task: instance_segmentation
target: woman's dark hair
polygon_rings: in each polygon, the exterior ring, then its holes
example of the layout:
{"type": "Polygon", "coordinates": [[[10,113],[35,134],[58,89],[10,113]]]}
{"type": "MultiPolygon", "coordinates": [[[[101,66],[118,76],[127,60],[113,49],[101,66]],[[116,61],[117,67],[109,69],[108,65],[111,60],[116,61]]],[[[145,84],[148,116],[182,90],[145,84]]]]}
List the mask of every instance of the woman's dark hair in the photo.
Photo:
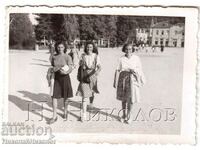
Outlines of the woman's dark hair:
{"type": "Polygon", "coordinates": [[[125,52],[127,47],[130,46],[132,47],[132,52],[135,52],[135,50],[132,44],[128,43],[124,44],[122,48],[122,52],[126,53],[125,52]]]}
{"type": "Polygon", "coordinates": [[[65,42],[63,41],[57,41],[55,45],[55,50],[56,54],[59,54],[58,49],[57,50],[58,45],[62,44],[65,48],[64,47],[64,52],[65,54],[67,50],[67,46],[65,42]]]}
{"type": "Polygon", "coordinates": [[[87,47],[89,44],[93,45],[93,53],[96,53],[98,56],[98,50],[95,44],[91,41],[87,42],[86,43],[84,49],[84,51],[87,55],[88,53],[87,47]]]}

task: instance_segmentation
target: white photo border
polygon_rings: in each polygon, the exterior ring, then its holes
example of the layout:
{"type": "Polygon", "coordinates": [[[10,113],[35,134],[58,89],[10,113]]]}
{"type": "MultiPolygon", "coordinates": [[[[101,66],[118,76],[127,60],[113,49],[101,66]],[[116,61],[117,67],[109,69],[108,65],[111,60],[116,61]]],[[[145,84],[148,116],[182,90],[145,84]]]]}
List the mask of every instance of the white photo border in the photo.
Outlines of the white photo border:
{"type": "Polygon", "coordinates": [[[196,107],[197,103],[196,101],[197,91],[196,86],[197,77],[196,79],[197,71],[197,46],[198,41],[197,37],[198,29],[198,9],[193,7],[152,7],[154,6],[124,7],[117,6],[113,7],[96,7],[66,6],[56,6],[52,7],[44,6],[8,6],[6,9],[6,25],[5,27],[6,31],[4,57],[5,58],[3,61],[5,67],[4,78],[4,84],[2,108],[2,117],[4,122],[8,121],[8,100],[9,64],[9,51],[8,47],[9,35],[9,13],[41,13],[80,14],[97,14],[122,15],[145,16],[164,16],[185,17],[185,39],[184,56],[184,60],[182,96],[182,104],[181,135],[170,135],[130,134],[88,134],[76,134],[54,133],[56,140],[61,143],[68,142],[77,142],[79,143],[86,142],[105,143],[103,142],[114,143],[125,143],[129,144],[134,143],[140,144],[145,143],[145,144],[149,143],[166,144],[170,143],[173,144],[196,144],[196,107]]]}

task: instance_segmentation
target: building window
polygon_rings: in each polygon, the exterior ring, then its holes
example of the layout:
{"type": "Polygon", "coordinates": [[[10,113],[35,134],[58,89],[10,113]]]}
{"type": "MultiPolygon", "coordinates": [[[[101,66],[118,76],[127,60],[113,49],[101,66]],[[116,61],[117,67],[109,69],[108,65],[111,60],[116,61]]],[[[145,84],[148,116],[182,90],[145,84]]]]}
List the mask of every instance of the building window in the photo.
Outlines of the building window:
{"type": "Polygon", "coordinates": [[[184,35],[184,30],[182,33],[183,37],[184,35]]]}
{"type": "Polygon", "coordinates": [[[163,39],[160,39],[160,45],[163,45],[163,39]]]}
{"type": "Polygon", "coordinates": [[[167,33],[168,36],[169,34],[169,30],[168,29],[166,33],[167,33]]]}
{"type": "Polygon", "coordinates": [[[177,47],[177,40],[175,38],[173,41],[173,46],[176,47],[177,47]]]}
{"type": "Polygon", "coordinates": [[[156,30],[156,34],[159,35],[159,30],[156,30]]]}
{"type": "Polygon", "coordinates": [[[181,47],[184,47],[184,41],[181,42],[181,47]]]}
{"type": "Polygon", "coordinates": [[[164,35],[164,30],[162,30],[161,34],[164,35]]]}
{"type": "Polygon", "coordinates": [[[170,41],[165,41],[165,46],[168,46],[169,42],[170,41]]]}
{"type": "Polygon", "coordinates": [[[155,45],[158,45],[158,41],[155,41],[155,45]]]}

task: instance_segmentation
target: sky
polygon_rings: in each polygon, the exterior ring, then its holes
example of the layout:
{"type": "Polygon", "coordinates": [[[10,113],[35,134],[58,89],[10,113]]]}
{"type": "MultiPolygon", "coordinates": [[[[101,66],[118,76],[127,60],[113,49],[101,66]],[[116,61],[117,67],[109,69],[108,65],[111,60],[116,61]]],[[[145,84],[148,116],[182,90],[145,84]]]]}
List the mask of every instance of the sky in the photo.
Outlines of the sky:
{"type": "Polygon", "coordinates": [[[34,19],[38,16],[36,15],[35,15],[31,13],[29,15],[30,20],[33,25],[37,25],[38,23],[36,19],[34,19]]]}

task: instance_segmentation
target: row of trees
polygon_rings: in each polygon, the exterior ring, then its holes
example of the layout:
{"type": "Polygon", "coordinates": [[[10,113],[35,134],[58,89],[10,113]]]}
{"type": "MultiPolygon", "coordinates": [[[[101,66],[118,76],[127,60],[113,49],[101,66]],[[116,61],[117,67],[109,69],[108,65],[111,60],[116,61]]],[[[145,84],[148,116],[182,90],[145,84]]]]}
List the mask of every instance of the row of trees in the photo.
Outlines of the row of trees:
{"type": "Polygon", "coordinates": [[[172,24],[180,22],[184,22],[184,18],[166,17],[160,17],[138,16],[127,16],[93,15],[85,15],[63,14],[35,14],[38,16],[36,19],[38,23],[36,26],[33,26],[29,18],[28,14],[22,14],[17,13],[13,14],[10,14],[10,18],[9,43],[10,48],[23,48],[32,49],[35,43],[35,40],[39,41],[43,39],[49,40],[65,40],[71,43],[75,38],[79,38],[82,40],[97,40],[103,38],[109,40],[111,46],[121,45],[122,44],[129,41],[133,41],[136,39],[135,28],[140,27],[146,28],[150,26],[152,18],[156,22],[164,21],[168,20],[172,24]]]}
{"type": "Polygon", "coordinates": [[[112,45],[117,43],[120,44],[127,40],[133,39],[135,34],[135,30],[134,30],[137,25],[137,22],[131,17],[124,16],[120,16],[92,15],[75,15],[49,14],[40,14],[38,18],[37,17],[38,24],[35,28],[36,38],[38,40],[44,39],[44,37],[49,40],[65,40],[70,42],[74,40],[74,39],[78,37],[82,40],[97,40],[101,38],[105,38],[109,40],[110,41],[112,45]]]}
{"type": "Polygon", "coordinates": [[[156,22],[169,20],[172,24],[179,22],[184,22],[184,18],[164,17],[160,17],[138,16],[121,16],[99,15],[85,15],[63,14],[38,14],[38,19],[37,17],[38,24],[35,28],[35,31],[37,40],[41,40],[45,37],[49,40],[53,39],[54,40],[65,40],[70,42],[74,40],[74,39],[78,37],[82,40],[97,40],[101,38],[106,39],[110,41],[111,46],[120,45],[126,42],[131,41],[135,41],[136,37],[135,28],[140,27],[149,27],[153,18],[156,22]]]}

